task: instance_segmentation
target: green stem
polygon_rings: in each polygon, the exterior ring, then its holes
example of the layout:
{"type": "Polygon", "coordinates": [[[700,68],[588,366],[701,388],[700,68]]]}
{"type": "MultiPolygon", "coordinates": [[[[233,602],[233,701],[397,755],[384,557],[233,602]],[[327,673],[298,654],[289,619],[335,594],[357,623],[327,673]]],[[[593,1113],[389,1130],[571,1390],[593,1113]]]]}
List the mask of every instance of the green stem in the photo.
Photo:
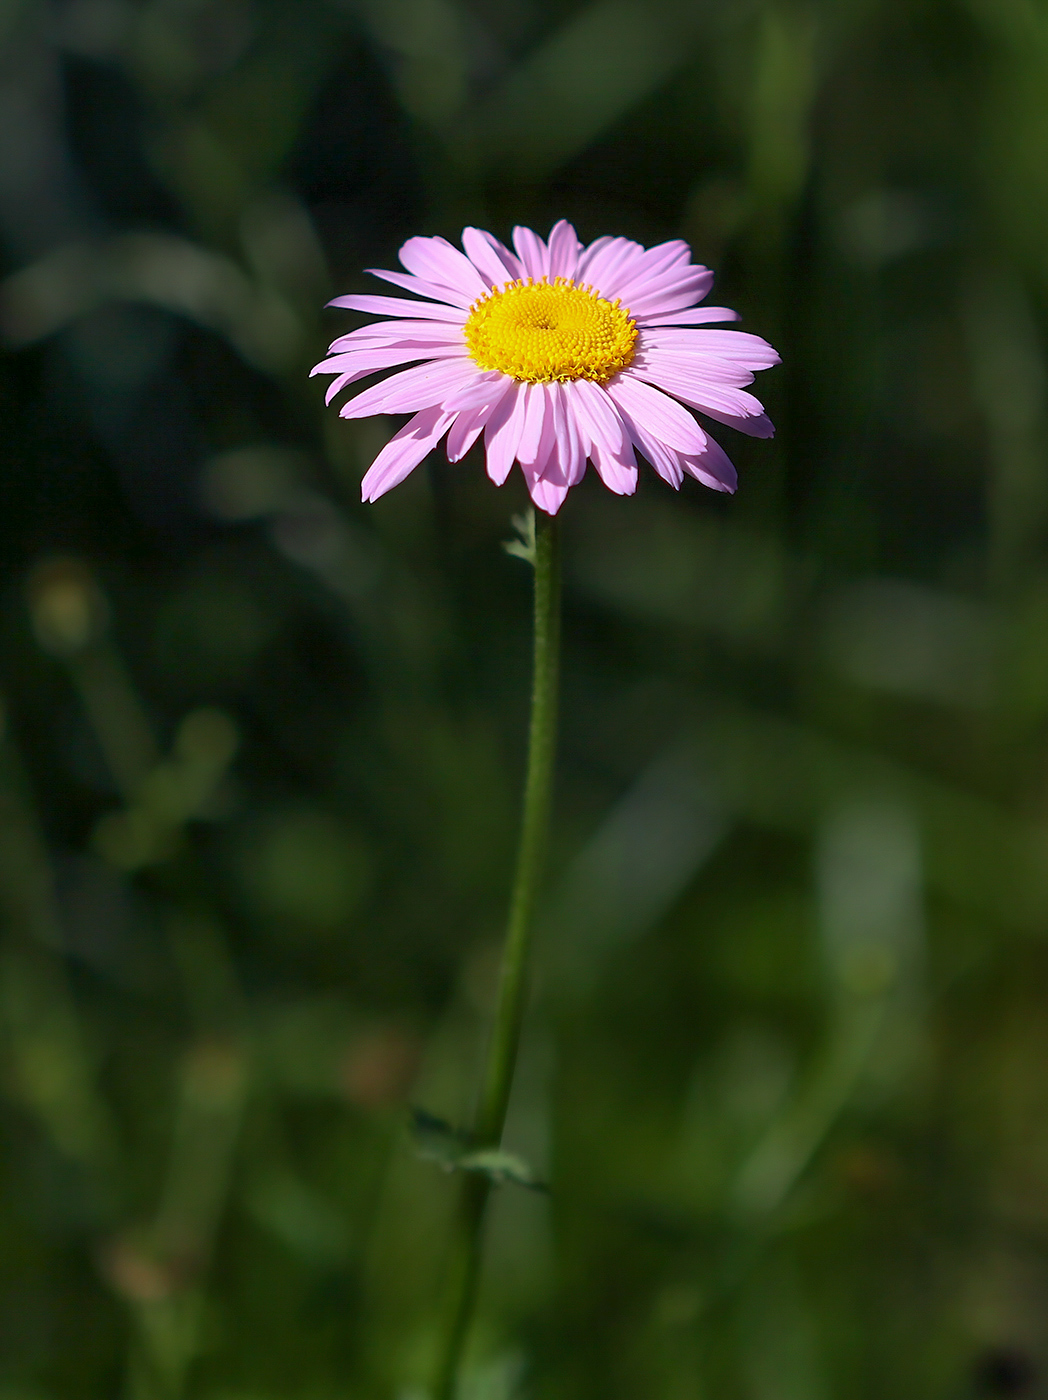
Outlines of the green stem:
{"type": "MultiPolygon", "coordinates": [[[[556,737],[560,639],[560,572],[559,539],[556,521],[540,512],[536,523],[534,557],[534,658],[528,757],[520,841],[508,917],[497,1001],[483,1089],[474,1125],[474,1137],[477,1147],[497,1147],[501,1141],[517,1059],[528,986],[528,966],[535,907],[543,871],[550,813],[556,737]]],[[[458,1374],[475,1303],[481,1258],[483,1223],[492,1181],[484,1175],[464,1175],[449,1274],[446,1327],[434,1385],[434,1400],[454,1400],[458,1374]]]]}

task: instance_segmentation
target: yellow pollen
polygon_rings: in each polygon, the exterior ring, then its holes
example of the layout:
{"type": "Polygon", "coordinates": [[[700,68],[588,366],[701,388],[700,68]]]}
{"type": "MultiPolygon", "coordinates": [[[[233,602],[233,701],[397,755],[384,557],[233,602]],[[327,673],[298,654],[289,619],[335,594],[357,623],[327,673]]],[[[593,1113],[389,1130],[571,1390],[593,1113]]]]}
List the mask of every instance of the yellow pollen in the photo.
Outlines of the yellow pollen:
{"type": "Polygon", "coordinates": [[[484,370],[497,370],[524,382],[572,381],[583,378],[603,384],[632,362],[637,334],[635,323],[617,301],[609,302],[587,286],[576,286],[572,279],[513,281],[477,300],[463,328],[472,359],[484,370]]]}

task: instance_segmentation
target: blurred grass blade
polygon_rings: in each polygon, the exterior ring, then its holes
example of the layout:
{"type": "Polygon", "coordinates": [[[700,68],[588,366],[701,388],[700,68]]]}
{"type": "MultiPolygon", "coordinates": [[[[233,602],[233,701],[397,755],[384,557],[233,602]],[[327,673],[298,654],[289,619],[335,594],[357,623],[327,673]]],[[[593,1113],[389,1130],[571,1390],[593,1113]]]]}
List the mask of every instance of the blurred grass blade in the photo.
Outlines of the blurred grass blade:
{"type": "Polygon", "coordinates": [[[708,858],[728,830],[727,820],[691,745],[678,743],[661,752],[617,803],[567,869],[554,892],[543,925],[544,956],[557,979],[563,979],[562,994],[578,995],[580,988],[592,982],[605,959],[656,926],[708,858]]]}
{"type": "Polygon", "coordinates": [[[62,965],[63,936],[55,903],[49,859],[28,800],[5,714],[0,707],[0,905],[4,926],[0,963],[0,1008],[18,1090],[24,1102],[39,1118],[55,1146],[84,1170],[92,1209],[102,1221],[111,1217],[118,1204],[121,1168],[114,1125],[95,1078],[95,1061],[62,965]]]}
{"type": "Polygon", "coordinates": [[[465,118],[461,133],[482,167],[527,180],[542,178],[572,159],[650,94],[690,57],[696,38],[696,22],[706,9],[704,4],[641,3],[637,0],[596,0],[558,30],[515,69],[498,90],[465,118]]]}
{"type": "Polygon", "coordinates": [[[11,348],[28,346],[64,330],[92,310],[112,300],[140,302],[178,314],[226,338],[249,364],[270,372],[282,373],[295,364],[303,346],[304,326],[288,300],[277,291],[253,280],[230,257],[168,234],[128,233],[103,242],[66,245],[10,275],[0,287],[0,337],[11,348]]]}

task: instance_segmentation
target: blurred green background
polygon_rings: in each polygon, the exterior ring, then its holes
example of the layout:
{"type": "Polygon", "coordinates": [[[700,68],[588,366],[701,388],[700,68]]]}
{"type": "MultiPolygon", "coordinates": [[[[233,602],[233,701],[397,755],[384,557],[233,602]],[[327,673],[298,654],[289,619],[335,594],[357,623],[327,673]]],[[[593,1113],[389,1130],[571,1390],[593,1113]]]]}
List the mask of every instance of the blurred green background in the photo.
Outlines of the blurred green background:
{"type": "Polygon", "coordinates": [[[523,484],[493,489],[478,462],[432,461],[374,507],[359,506],[358,478],[395,423],[340,421],[305,372],[353,318],[322,304],[393,261],[405,236],[574,219],[582,237],[686,238],[719,275],[717,291],[785,360],[758,385],[780,430],[770,445],[718,434],[741,469],[738,497],[670,491],[650,473],[627,501],[588,480],[568,500],[564,721],[555,836],[531,1013],[506,1141],[552,1188],[499,1190],[464,1400],[951,1400],[1048,1394],[1048,6],[1045,0],[3,0],[0,4],[0,570],[0,1397],[4,1400],[419,1400],[428,1373],[455,1180],[415,1153],[408,1104],[462,1124],[477,1084],[515,833],[529,665],[529,572],[501,550],[523,484]]]}

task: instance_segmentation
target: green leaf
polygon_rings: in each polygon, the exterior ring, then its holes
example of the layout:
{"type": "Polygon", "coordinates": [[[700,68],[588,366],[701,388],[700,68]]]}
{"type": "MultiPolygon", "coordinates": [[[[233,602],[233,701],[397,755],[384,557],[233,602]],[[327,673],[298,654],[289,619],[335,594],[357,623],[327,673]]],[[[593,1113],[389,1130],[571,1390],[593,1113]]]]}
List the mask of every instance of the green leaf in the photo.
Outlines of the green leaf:
{"type": "Polygon", "coordinates": [[[529,1164],[517,1155],[498,1148],[479,1148],[474,1146],[471,1135],[418,1107],[413,1107],[411,1130],[417,1154],[422,1159],[436,1162],[445,1171],[467,1171],[486,1175],[495,1184],[513,1183],[531,1190],[546,1192],[550,1188],[537,1179],[529,1164]]]}
{"type": "Polygon", "coordinates": [[[535,567],[536,535],[535,509],[530,506],[524,515],[514,515],[510,521],[519,538],[503,541],[503,548],[508,554],[518,557],[535,567]]]}
{"type": "Polygon", "coordinates": [[[455,1164],[457,1169],[485,1174],[497,1184],[513,1183],[535,1191],[548,1192],[548,1186],[537,1179],[527,1162],[517,1155],[498,1149],[483,1149],[463,1154],[455,1164]]]}

